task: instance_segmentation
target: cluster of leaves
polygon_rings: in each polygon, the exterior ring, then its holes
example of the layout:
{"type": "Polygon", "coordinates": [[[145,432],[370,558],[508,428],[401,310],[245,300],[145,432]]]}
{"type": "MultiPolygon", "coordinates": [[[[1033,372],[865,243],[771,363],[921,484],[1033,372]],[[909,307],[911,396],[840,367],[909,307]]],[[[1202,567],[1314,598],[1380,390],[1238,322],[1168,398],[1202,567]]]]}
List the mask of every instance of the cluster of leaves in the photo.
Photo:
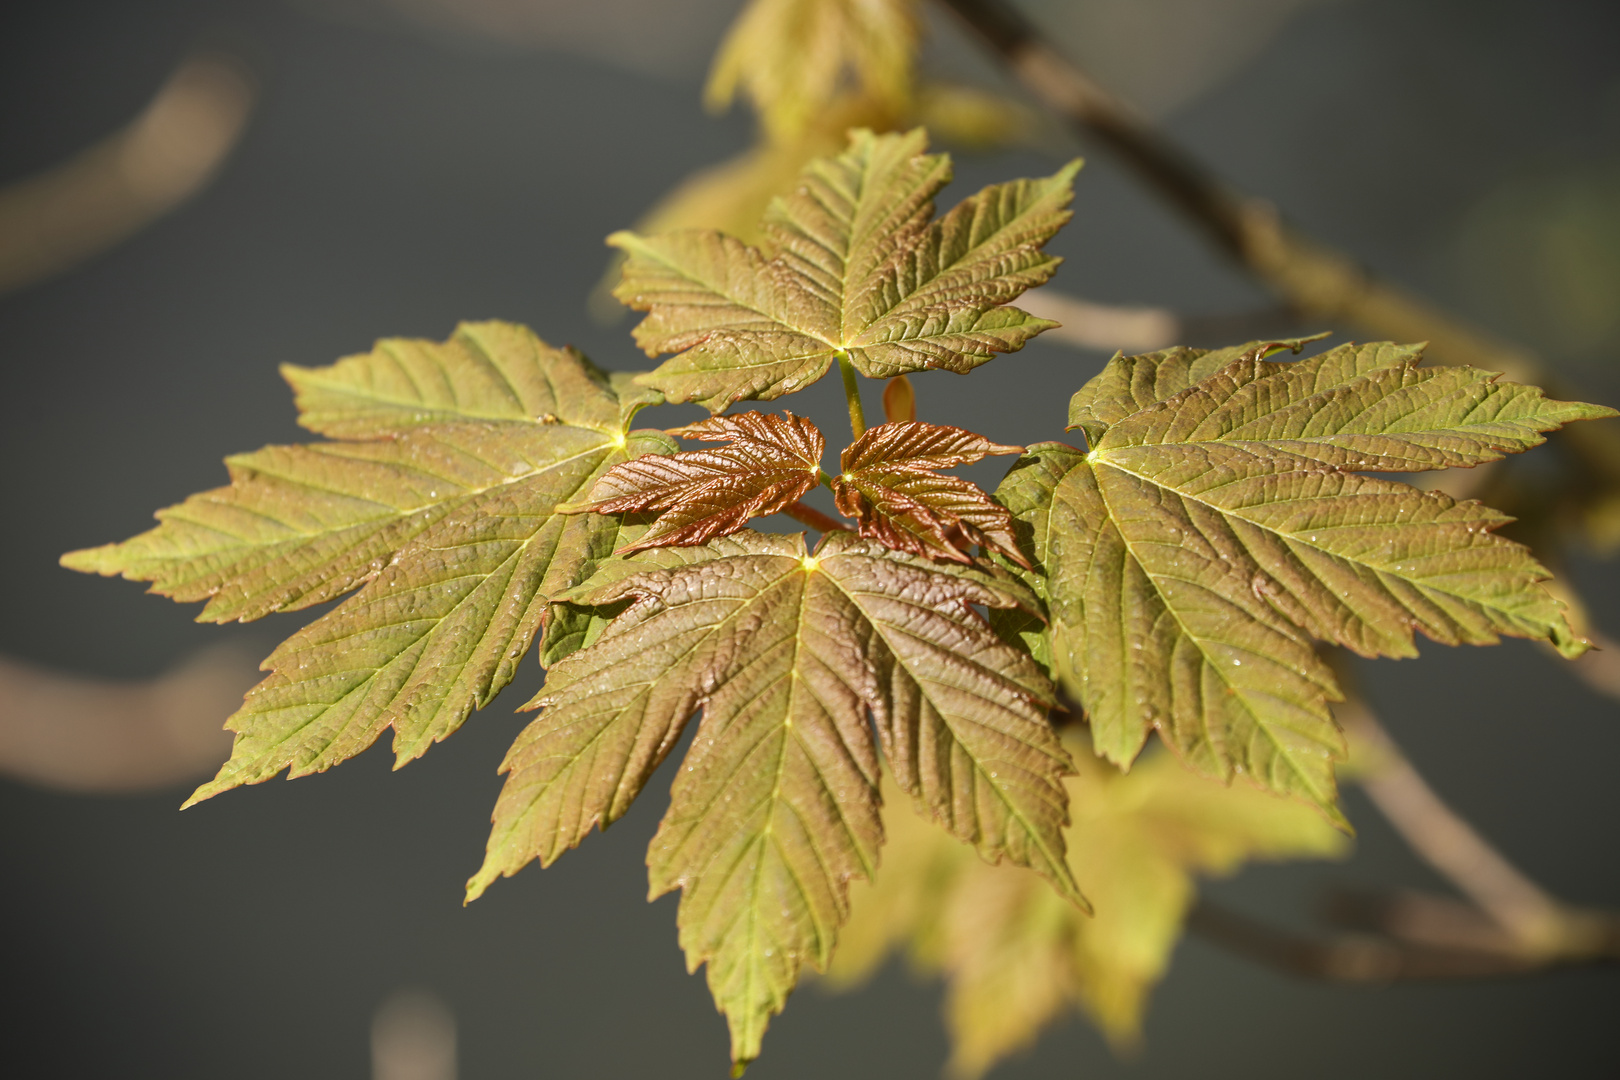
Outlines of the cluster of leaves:
{"type": "Polygon", "coordinates": [[[851,127],[890,133],[921,125],[953,144],[974,147],[1001,145],[1027,135],[1034,122],[1022,105],[968,85],[920,78],[915,67],[921,28],[918,0],[749,0],[717,53],[704,94],[708,107],[719,112],[742,96],[755,108],[760,130],[757,143],[739,156],[703,170],[687,179],[649,212],[641,226],[647,232],[661,232],[690,227],[715,228],[753,243],[762,239],[758,225],[772,197],[791,188],[805,165],[816,158],[838,154],[851,127]]]}
{"type": "Polygon", "coordinates": [[[1165,972],[1195,892],[1195,875],[1226,875],[1250,860],[1340,856],[1348,847],[1348,838],[1302,804],[1279,801],[1251,788],[1231,788],[1196,776],[1166,753],[1148,755],[1127,775],[1097,759],[1081,729],[1069,727],[1063,740],[1080,772],[1065,781],[1072,824],[1065,832],[1071,869],[1084,880],[1095,914],[1085,916],[1028,873],[984,863],[899,801],[885,806],[883,820],[887,841],[882,874],[851,889],[851,914],[827,980],[837,988],[856,986],[872,974],[893,949],[903,949],[915,969],[948,979],[946,1014],[953,1042],[951,1073],[976,1078],[999,1059],[1031,1044],[1040,1030],[1075,1006],[1085,1011],[1116,1046],[1130,1048],[1138,1041],[1147,995],[1165,972]]]}
{"type": "MultiPolygon", "coordinates": [[[[746,1065],[806,964],[825,969],[849,909],[849,882],[874,876],[884,840],[882,772],[920,812],[990,863],[1035,870],[1059,905],[1086,912],[1076,873],[1111,898],[1108,826],[1070,820],[1072,760],[1048,719],[1060,684],[1084,710],[1098,754],[1126,768],[1154,729],[1193,770],[1303,799],[1335,822],[1333,684],[1309,643],[1332,640],[1369,655],[1411,655],[1414,628],[1441,642],[1483,644],[1510,633],[1581,651],[1528,552],[1492,534],[1500,514],[1364,474],[1472,465],[1531,447],[1562,422],[1611,414],[1465,369],[1419,369],[1415,348],[1347,345],[1292,364],[1265,360],[1277,343],[1115,358],[1070,404],[1088,450],[1047,442],[1024,451],[994,497],[939,470],[1022,449],[910,418],[907,371],[970,371],[1050,326],[1008,304],[1058,265],[1041,248],[1067,219],[1073,164],[1051,177],[989,186],[935,220],[932,197],[951,177],[948,158],[926,154],[924,135],[854,132],[843,155],[813,163],[764,218],[769,252],[714,231],[611,238],[628,256],[617,296],[646,315],[635,336],[649,355],[673,354],[651,373],[611,376],[507,323],[465,325],[445,344],[393,340],[325,369],[288,368],[303,425],[333,440],[231,458],[232,484],[162,512],[158,528],[124,543],[66,556],[72,568],[136,578],[179,600],[208,600],[203,619],[246,619],[356,594],[281,645],[229,726],[238,734],[231,759],[191,802],[238,785],[328,769],[392,730],[399,763],[420,755],[498,693],[538,634],[548,680],[509,755],[484,865],[468,884],[469,898],[536,859],[543,865],[625,813],[696,713],[702,717],[648,858],[653,895],[681,888],[680,940],[731,1023],[733,1060],[746,1065]],[[851,389],[860,376],[891,379],[891,422],[866,429],[853,391],[854,436],[835,477],[821,471],[825,436],[804,418],[724,410],[803,389],[837,366],[851,389]],[[818,546],[745,528],[751,518],[787,510],[822,483],[855,527],[828,527],[818,546]],[[629,429],[641,407],[696,400],[718,415],[670,433],[629,429]],[[671,435],[720,445],[680,452],[671,435]]],[[[1287,847],[1256,835],[1232,850],[1189,840],[1166,875],[1287,847]]],[[[1179,918],[1185,886],[1161,895],[1160,938],[1179,918]]],[[[1164,949],[1137,956],[1136,995],[1155,976],[1164,949]]],[[[1022,1036],[993,1035],[975,1061],[1022,1036]]],[[[1111,1017],[1135,1015],[1116,987],[1111,1017]]]]}

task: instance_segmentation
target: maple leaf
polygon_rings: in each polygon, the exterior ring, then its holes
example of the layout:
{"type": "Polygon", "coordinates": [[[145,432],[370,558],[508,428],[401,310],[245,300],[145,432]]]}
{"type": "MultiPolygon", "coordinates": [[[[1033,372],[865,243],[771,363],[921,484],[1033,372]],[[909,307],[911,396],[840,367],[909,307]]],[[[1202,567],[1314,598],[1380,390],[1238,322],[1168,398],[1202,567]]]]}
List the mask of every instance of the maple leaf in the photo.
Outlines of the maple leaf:
{"type": "Polygon", "coordinates": [[[990,547],[1028,568],[1013,532],[1011,514],[974,484],[959,478],[941,475],[935,470],[980,461],[985,455],[1022,453],[1022,447],[1000,445],[965,429],[914,421],[885,423],[871,428],[841,453],[841,473],[832,480],[837,509],[857,521],[860,534],[898,550],[969,563],[973,543],[990,547]]]}
{"type": "Polygon", "coordinates": [[[463,324],[447,343],[386,339],[372,351],[321,369],[283,369],[296,390],[302,425],[341,441],[269,448],[227,459],[233,483],[159,512],[160,526],[128,541],[64,556],[64,566],[151,582],[154,591],[181,601],[207,600],[203,621],[245,620],[330,600],[358,587],[358,593],[287,640],[264,663],[270,672],[226,724],[237,733],[231,758],[190,802],[288,770],[292,777],[323,770],[363,750],[392,726],[396,759],[402,764],[450,733],[508,683],[539,626],[549,597],[577,583],[611,552],[621,526],[615,518],[559,516],[556,507],[586,489],[606,469],[632,455],[676,449],[660,432],[625,432],[635,409],[657,399],[626,379],[606,376],[573,350],[551,348],[523,326],[491,322],[463,324]]]}
{"type": "Polygon", "coordinates": [[[634,542],[619,549],[619,554],[661,545],[697,545],[742,528],[751,517],[770,515],[792,504],[818,484],[825,439],[813,422],[787,413],[782,416],[751,412],[715,417],[667,433],[684,438],[729,443],[724,448],[645,456],[615,465],[595,483],[586,502],[563,507],[563,512],[657,512],[658,518],[634,542]]]}
{"type": "Polygon", "coordinates": [[[1031,1044],[1041,1030],[1073,1006],[1083,1009],[1118,1048],[1128,1049],[1138,1038],[1146,997],[1165,972],[1195,894],[1195,875],[1224,877],[1249,860],[1342,856],[1348,841],[1309,809],[1245,788],[1229,788],[1191,774],[1166,753],[1146,758],[1127,776],[1098,761],[1076,731],[1063,739],[1082,770],[1067,782],[1073,823],[1065,830],[1069,862],[1093,903],[1094,915],[1082,915],[1025,872],[963,856],[960,846],[946,843],[905,805],[884,808],[885,858],[873,881],[851,888],[851,916],[828,977],[833,986],[845,989],[866,980],[893,948],[904,948],[916,968],[948,979],[946,1014],[953,1044],[950,1072],[976,1078],[998,1060],[1031,1044]]]}
{"type": "Polygon", "coordinates": [[[843,92],[846,75],[853,75],[864,97],[888,113],[899,114],[910,102],[913,57],[918,33],[916,0],[753,0],[735,22],[718,50],[705,91],[706,104],[717,111],[728,107],[740,89],[753,100],[767,133],[777,142],[790,141],[802,135],[843,92]]]}
{"type": "Polygon", "coordinates": [[[810,556],[801,537],[743,531],[701,547],[661,547],[608,563],[564,599],[584,606],[626,606],[591,645],[556,662],[535,705],[543,710],[510,749],[484,867],[469,883],[469,899],[536,858],[546,866],[590,831],[621,816],[675,743],[693,710],[703,709],[701,727],[672,788],[672,802],[648,853],[652,894],[681,888],[680,933],[692,969],[706,962],[711,990],[731,1023],[734,1061],[755,1058],[768,1016],[780,1011],[805,962],[824,968],[846,910],[846,882],[872,872],[880,842],[877,752],[866,715],[870,709],[883,753],[899,783],[928,814],[987,858],[1033,867],[1073,904],[1083,904],[1063,857],[1064,793],[1060,778],[1072,767],[1046,720],[1051,688],[1028,656],[1000,641],[973,608],[1035,603],[1019,586],[973,568],[933,563],[842,533],[827,534],[810,556]]]}
{"type": "Polygon", "coordinates": [[[650,355],[679,353],[637,380],[676,401],[697,400],[715,413],[744,398],[770,399],[804,388],[824,375],[836,358],[868,377],[883,378],[932,367],[965,373],[1000,352],[1013,351],[1051,324],[1006,305],[1020,293],[1049,279],[1060,261],[1040,249],[1068,219],[1076,161],[1049,178],[994,185],[968,198],[932,224],[932,197],[952,176],[947,156],[925,154],[925,132],[880,136],[856,129],[845,154],[808,165],[795,192],[773,200],[762,228],[775,256],[714,231],[686,230],[648,238],[621,231],[608,239],[629,256],[615,296],[632,308],[650,313],[635,329],[636,342],[650,355]]]}
{"type": "MultiPolygon", "coordinates": [[[[1240,774],[1255,784],[1310,801],[1339,821],[1332,767],[1344,746],[1327,708],[1339,691],[1310,644],[1313,637],[1371,656],[1414,656],[1413,629],[1443,644],[1492,644],[1503,634],[1546,640],[1571,657],[1587,647],[1565,622],[1561,605],[1538,583],[1549,576],[1525,549],[1491,533],[1508,519],[1482,505],[1366,475],[1362,471],[1408,471],[1480,464],[1537,445],[1545,432],[1570,421],[1617,415],[1602,407],[1547,400],[1539,390],[1467,368],[1418,369],[1418,348],[1387,345],[1344,346],[1292,364],[1263,360],[1272,345],[1261,343],[1232,358],[1187,349],[1115,360],[1074,399],[1070,416],[1088,434],[1089,453],[1056,443],[1033,446],[998,489],[998,498],[1025,524],[1038,573],[1026,577],[1047,601],[1052,629],[1036,650],[1085,707],[1099,754],[1126,766],[1153,728],[1196,769],[1225,780],[1240,774]]],[[[1046,635],[1044,626],[1022,625],[1025,638],[1046,635]]]]}

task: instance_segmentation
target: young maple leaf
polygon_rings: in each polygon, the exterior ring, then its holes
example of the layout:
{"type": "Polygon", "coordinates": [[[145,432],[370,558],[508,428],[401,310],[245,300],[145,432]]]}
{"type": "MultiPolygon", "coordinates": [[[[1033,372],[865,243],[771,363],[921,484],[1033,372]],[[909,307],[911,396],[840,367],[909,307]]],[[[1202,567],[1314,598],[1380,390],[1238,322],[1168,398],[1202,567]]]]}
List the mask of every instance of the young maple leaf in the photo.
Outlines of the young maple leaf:
{"type": "Polygon", "coordinates": [[[1208,374],[1208,354],[1186,349],[1116,360],[1074,398],[1071,415],[1088,436],[1089,453],[1056,443],[1033,446],[998,489],[997,498],[1029,527],[1037,572],[1026,577],[1049,603],[1050,640],[1035,646],[1086,710],[1099,754],[1128,765],[1153,728],[1195,769],[1228,781],[1232,776],[1314,803],[1339,822],[1332,763],[1343,755],[1343,740],[1327,709],[1338,688],[1310,644],[1314,637],[1369,656],[1414,656],[1413,629],[1443,644],[1493,644],[1502,634],[1546,640],[1570,657],[1588,646],[1569,629],[1560,604],[1539,583],[1549,576],[1524,548],[1492,534],[1508,518],[1483,506],[1360,473],[1477,465],[1542,443],[1542,433],[1574,420],[1618,415],[1605,407],[1546,400],[1539,390],[1468,368],[1417,369],[1418,348],[1347,345],[1295,363],[1266,362],[1262,343],[1208,374]]]}
{"type": "Polygon", "coordinates": [[[841,472],[832,483],[839,512],[857,520],[860,534],[898,550],[971,564],[971,546],[976,544],[995,549],[1026,568],[1030,565],[1019,550],[1010,513],[974,484],[960,478],[940,475],[936,470],[978,461],[987,455],[1023,453],[1023,447],[1000,445],[965,429],[913,421],[873,426],[841,453],[841,472]]]}
{"type": "Polygon", "coordinates": [[[813,422],[786,412],[783,416],[749,412],[728,416],[716,416],[667,433],[684,438],[729,443],[725,447],[661,455],[648,455],[618,464],[597,480],[586,502],[560,508],[566,513],[590,511],[601,514],[651,511],[660,515],[635,542],[621,547],[616,555],[662,545],[697,545],[742,528],[751,518],[772,514],[794,503],[819,483],[820,461],[826,442],[813,422]]]}
{"type": "Polygon", "coordinates": [[[910,104],[912,62],[918,31],[916,0],[753,0],[735,22],[717,53],[705,91],[705,103],[712,109],[726,109],[741,88],[754,101],[766,130],[775,141],[793,141],[821,116],[843,90],[848,70],[872,104],[897,115],[910,104]]]}
{"type": "Polygon", "coordinates": [[[870,884],[851,888],[851,915],[829,974],[834,987],[848,988],[869,978],[893,948],[904,948],[918,969],[944,975],[948,982],[946,1017],[952,1041],[951,1074],[972,1079],[1034,1041],[1040,1031],[1075,1006],[1084,1010],[1116,1047],[1129,1050],[1137,1040],[1147,995],[1165,973],[1195,894],[1195,875],[1226,876],[1250,860],[1341,856],[1347,839],[1302,805],[1285,803],[1250,789],[1229,788],[1191,774],[1168,754],[1153,755],[1125,776],[1094,758],[1083,736],[1071,730],[1064,739],[1082,772],[1067,782],[1073,823],[1065,830],[1069,861],[1093,903],[1094,915],[1082,915],[1025,872],[988,865],[941,837],[906,806],[886,806],[882,819],[887,838],[882,866],[870,884]]]}
{"type": "Polygon", "coordinates": [[[68,554],[62,561],[69,568],[153,582],[153,591],[182,601],[207,600],[202,621],[247,620],[360,592],[285,641],[264,664],[271,671],[226,723],[237,734],[230,759],[190,802],[288,770],[291,777],[321,771],[362,751],[392,726],[396,759],[407,762],[450,733],[508,683],[538,628],[550,597],[578,583],[613,549],[621,524],[603,516],[560,516],[556,507],[584,491],[608,468],[639,453],[675,450],[660,432],[626,432],[634,412],[658,396],[597,370],[575,351],[553,349],[520,325],[465,323],[447,343],[393,339],[330,367],[282,369],[297,393],[301,424],[340,441],[268,448],[228,459],[232,483],[158,513],[160,526],[123,543],[68,554]]]}
{"type": "Polygon", "coordinates": [[[763,227],[774,256],[717,232],[690,229],[648,238],[621,231],[608,239],[629,256],[614,296],[649,315],[634,329],[637,342],[648,354],[679,353],[637,380],[676,401],[696,400],[715,413],[744,398],[770,399],[804,388],[824,375],[836,358],[845,358],[864,376],[882,378],[933,367],[964,373],[1054,325],[1006,305],[1024,291],[1049,279],[1060,261],[1040,249],[1068,219],[1076,161],[1045,180],[1018,180],[985,188],[933,223],[933,195],[952,178],[948,157],[924,154],[927,136],[920,129],[907,134],[878,136],[857,129],[845,154],[807,166],[797,191],[773,200],[763,227]]]}
{"type": "Polygon", "coordinates": [[[1051,688],[1028,655],[1002,642],[972,608],[1036,603],[1018,586],[975,569],[910,557],[846,533],[829,533],[808,557],[801,537],[743,531],[700,548],[659,547],[609,564],[565,599],[599,607],[630,602],[593,644],[556,663],[535,705],[542,713],[518,738],[501,767],[509,775],[497,805],[486,862],[469,884],[469,899],[536,858],[546,866],[590,831],[620,818],[679,737],[693,710],[703,709],[702,725],[672,788],[672,801],[648,854],[653,895],[683,889],[678,924],[691,967],[707,963],[710,988],[731,1026],[735,1062],[754,1059],[769,1016],[780,1011],[804,961],[823,969],[845,915],[847,881],[871,873],[883,835],[878,816],[878,757],[867,710],[892,773],[926,812],[988,859],[1033,867],[1071,903],[1083,906],[1064,857],[1065,796],[1061,778],[1073,768],[1046,719],[1051,688]]]}

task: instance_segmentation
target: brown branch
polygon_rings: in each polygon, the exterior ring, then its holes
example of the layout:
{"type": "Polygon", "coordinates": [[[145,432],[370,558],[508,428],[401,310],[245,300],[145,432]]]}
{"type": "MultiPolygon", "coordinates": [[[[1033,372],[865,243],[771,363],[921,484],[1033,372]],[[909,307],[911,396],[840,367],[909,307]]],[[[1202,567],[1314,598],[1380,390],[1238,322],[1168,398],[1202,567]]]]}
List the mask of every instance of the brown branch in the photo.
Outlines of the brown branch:
{"type": "MultiPolygon", "coordinates": [[[[1347,700],[1335,708],[1335,716],[1352,738],[1363,770],[1358,780],[1370,799],[1416,854],[1448,879],[1505,934],[1509,946],[1525,956],[1537,959],[1579,959],[1611,954],[1620,932],[1620,915],[1571,907],[1549,894],[1501,854],[1474,827],[1445,803],[1404,755],[1355,688],[1345,654],[1334,653],[1333,664],[1347,700]]],[[[1432,905],[1421,911],[1428,924],[1459,926],[1456,907],[1445,909],[1441,918],[1432,918],[1437,909],[1432,905]]],[[[1410,905],[1393,909],[1414,925],[1427,924],[1410,905]]],[[[1397,936],[1415,933],[1398,921],[1384,929],[1397,936]]]]}
{"type": "Polygon", "coordinates": [[[783,513],[809,527],[823,533],[835,531],[852,531],[846,523],[832,517],[800,501],[797,501],[784,508],[783,513]]]}
{"type": "Polygon", "coordinates": [[[1350,323],[1373,335],[1406,341],[1429,340],[1431,358],[1443,363],[1468,364],[1506,373],[1518,381],[1538,381],[1536,361],[1528,352],[1498,340],[1381,281],[1352,260],[1283,223],[1271,203],[1239,193],[1058,52],[1025,16],[1005,0],[941,0],[1006,63],[1011,72],[1036,98],[1115,153],[1151,187],[1189,218],[1215,246],[1269,285],[1300,315],[1329,324],[1350,323]]]}
{"type": "Polygon", "coordinates": [[[1391,941],[1374,936],[1340,935],[1324,938],[1277,929],[1202,900],[1190,911],[1186,925],[1191,931],[1243,957],[1293,975],[1342,983],[1382,985],[1398,981],[1460,980],[1520,975],[1568,964],[1608,962],[1607,955],[1576,958],[1535,956],[1512,950],[1487,950],[1391,941]]]}
{"type": "Polygon", "coordinates": [[[1223,345],[1233,341],[1283,337],[1299,326],[1298,316],[1287,308],[1275,307],[1249,312],[1209,316],[1183,316],[1162,307],[1109,305],[1092,302],[1047,286],[1025,292],[1018,302],[1021,308],[1038,317],[1052,320],[1060,324],[1044,333],[1043,340],[1054,340],[1079,347],[1109,352],[1143,353],[1180,345],[1223,345]]]}

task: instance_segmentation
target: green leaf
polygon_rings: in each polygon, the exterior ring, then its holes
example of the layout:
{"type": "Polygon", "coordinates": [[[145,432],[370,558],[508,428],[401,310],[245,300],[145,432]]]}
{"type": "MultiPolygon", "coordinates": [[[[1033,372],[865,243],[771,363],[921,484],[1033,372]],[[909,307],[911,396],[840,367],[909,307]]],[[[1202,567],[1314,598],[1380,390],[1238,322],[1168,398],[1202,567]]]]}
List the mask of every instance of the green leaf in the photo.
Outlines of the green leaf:
{"type": "Polygon", "coordinates": [[[1225,780],[1240,774],[1259,786],[1305,799],[1337,819],[1333,765],[1344,746],[1327,708],[1339,692],[1309,642],[1316,637],[1370,656],[1414,656],[1413,629],[1445,644],[1492,644],[1504,635],[1544,639],[1571,656],[1587,647],[1567,626],[1560,604],[1538,583],[1548,576],[1524,548],[1491,534],[1507,519],[1487,508],[1352,471],[1437,468],[1490,461],[1542,442],[1541,433],[1571,420],[1614,414],[1599,407],[1548,401],[1538,391],[1465,368],[1416,369],[1416,350],[1379,345],[1341,348],[1290,365],[1264,361],[1254,349],[1180,390],[1204,358],[1183,351],[1114,360],[1078,410],[1095,435],[1090,454],[1056,444],[1037,446],[1015,466],[997,495],[1025,526],[1051,618],[1049,646],[1054,672],[1087,711],[1098,753],[1127,766],[1153,728],[1196,769],[1225,780]]]}
{"type": "Polygon", "coordinates": [[[648,238],[621,231],[608,240],[629,255],[615,297],[649,316],[635,329],[636,340],[651,355],[679,353],[638,380],[677,401],[697,400],[716,413],[744,398],[769,399],[801,389],[823,376],[838,355],[845,354],[863,375],[882,378],[933,367],[965,373],[1000,352],[1013,351],[1050,324],[1006,305],[1026,289],[1047,281],[1060,261],[1040,249],[1070,217],[1071,183],[1078,161],[1044,180],[1022,180],[986,188],[931,225],[933,196],[951,177],[948,157],[926,154],[923,132],[882,136],[858,129],[844,155],[811,162],[795,192],[773,201],[763,227],[774,256],[716,232],[688,230],[648,238]]]}
{"type": "Polygon", "coordinates": [[[573,348],[553,349],[524,326],[502,322],[462,323],[446,343],[404,338],[381,339],[371,352],[348,357],[322,369],[283,365],[282,372],[295,391],[301,426],[336,439],[367,439],[424,425],[476,420],[557,423],[608,433],[627,432],[636,411],[663,401],[656,391],[633,383],[633,373],[601,373],[573,348]]]}
{"type": "Polygon", "coordinates": [[[624,813],[699,707],[703,724],[672,789],[672,803],[648,855],[653,895],[682,887],[681,936],[692,968],[707,962],[710,986],[732,1026],[734,1060],[752,1060],[769,1016],[780,1010],[804,962],[824,968],[846,910],[846,882],[870,873],[879,846],[877,756],[866,714],[870,708],[883,751],[902,787],[955,836],[974,844],[985,858],[1034,867],[1074,903],[1082,903],[1063,858],[1064,794],[1060,779],[1071,766],[1045,719],[1051,689],[1028,658],[996,638],[971,606],[1007,607],[1027,600],[986,573],[911,557],[843,533],[827,535],[811,557],[799,536],[768,536],[746,530],[700,548],[656,548],[618,562],[568,598],[596,606],[630,602],[593,645],[557,663],[537,704],[544,710],[513,744],[484,867],[469,883],[470,898],[537,857],[543,865],[624,813]]]}
{"type": "Polygon", "coordinates": [[[876,107],[897,114],[909,104],[913,59],[918,31],[915,0],[752,0],[735,22],[717,53],[704,96],[710,109],[725,109],[740,90],[752,99],[767,133],[776,141],[791,141],[802,135],[844,91],[847,72],[876,107]]]}
{"type": "Polygon", "coordinates": [[[204,620],[247,619],[328,600],[361,585],[361,592],[291,637],[264,664],[270,672],[226,725],[238,734],[231,758],[190,802],[288,770],[293,777],[323,770],[366,748],[391,726],[398,763],[417,757],[505,687],[536,632],[549,597],[577,583],[614,549],[621,523],[608,518],[558,516],[556,509],[625,457],[675,448],[656,431],[627,436],[621,425],[634,410],[612,390],[611,380],[573,351],[551,349],[524,328],[501,324],[472,324],[445,344],[391,341],[331,368],[292,372],[307,426],[360,440],[271,448],[230,459],[233,483],[158,514],[162,525],[130,541],[65,556],[67,566],[155,582],[153,590],[180,600],[208,599],[204,620]]]}
{"type": "MultiPolygon", "coordinates": [[[[1088,443],[1096,443],[1108,426],[1145,407],[1167,399],[1244,357],[1262,359],[1286,348],[1297,354],[1306,344],[1326,336],[1321,334],[1311,337],[1271,342],[1257,342],[1216,350],[1180,347],[1134,356],[1117,355],[1070,399],[1068,430],[1083,430],[1088,443]]],[[[1416,350],[1390,346],[1387,352],[1374,345],[1365,350],[1349,350],[1352,355],[1374,364],[1386,358],[1389,362],[1417,354],[1416,350]]]]}
{"type": "Polygon", "coordinates": [[[1024,872],[964,857],[905,807],[886,806],[883,818],[887,839],[883,863],[872,882],[851,888],[852,913],[829,977],[836,987],[854,986],[874,972],[891,949],[904,947],[916,968],[947,977],[946,1017],[952,1040],[951,1073],[976,1078],[1001,1059],[1032,1044],[1039,1032],[1072,1007],[1082,1008],[1117,1047],[1129,1050],[1137,1039],[1147,995],[1165,972],[1195,893],[1194,875],[1227,876],[1247,861],[1342,855],[1347,840],[1308,809],[1250,790],[1224,787],[1192,775],[1167,754],[1149,757],[1127,776],[1095,760],[1081,736],[1071,732],[1065,740],[1082,771],[1067,783],[1074,822],[1065,830],[1069,862],[1094,903],[1094,915],[1086,918],[1024,872]]]}

